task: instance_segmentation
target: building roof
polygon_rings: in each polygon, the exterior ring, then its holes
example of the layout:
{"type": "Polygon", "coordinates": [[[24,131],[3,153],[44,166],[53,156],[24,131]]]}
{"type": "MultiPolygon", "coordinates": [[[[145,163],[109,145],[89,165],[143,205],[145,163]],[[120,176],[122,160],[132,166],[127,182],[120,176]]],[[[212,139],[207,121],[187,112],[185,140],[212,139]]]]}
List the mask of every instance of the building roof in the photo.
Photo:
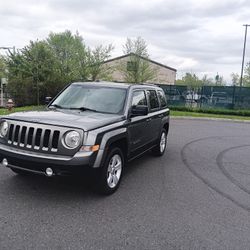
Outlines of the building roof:
{"type": "Polygon", "coordinates": [[[158,62],[157,62],[145,57],[143,57],[134,53],[131,53],[121,56],[110,59],[105,61],[104,64],[110,62],[124,58],[132,55],[137,56],[144,60],[148,61],[161,67],[163,67],[176,72],[177,71],[176,69],[165,65],[158,62]]]}

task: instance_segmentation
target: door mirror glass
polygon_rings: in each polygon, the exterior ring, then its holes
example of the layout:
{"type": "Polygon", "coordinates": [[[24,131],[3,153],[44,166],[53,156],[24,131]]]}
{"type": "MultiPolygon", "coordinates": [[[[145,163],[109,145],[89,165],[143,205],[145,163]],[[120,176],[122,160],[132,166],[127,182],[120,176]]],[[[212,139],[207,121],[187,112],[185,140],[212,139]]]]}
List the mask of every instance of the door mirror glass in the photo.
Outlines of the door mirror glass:
{"type": "Polygon", "coordinates": [[[131,115],[134,116],[144,116],[148,114],[148,106],[144,105],[134,105],[136,106],[132,106],[131,111],[131,115]]]}

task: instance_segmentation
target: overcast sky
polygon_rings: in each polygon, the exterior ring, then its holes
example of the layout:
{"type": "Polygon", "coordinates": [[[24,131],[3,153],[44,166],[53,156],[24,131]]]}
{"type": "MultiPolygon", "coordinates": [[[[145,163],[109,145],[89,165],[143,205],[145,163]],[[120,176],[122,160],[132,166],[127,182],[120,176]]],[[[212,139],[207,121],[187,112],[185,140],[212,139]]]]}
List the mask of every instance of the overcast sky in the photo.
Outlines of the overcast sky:
{"type": "MultiPolygon", "coordinates": [[[[188,0],[184,1],[164,0],[81,0],[7,0],[0,0],[0,46],[14,46],[21,48],[28,44],[30,40],[43,39],[51,32],[60,32],[68,29],[73,32],[78,31],[83,37],[87,45],[92,46],[112,43],[115,47],[112,57],[122,55],[122,46],[125,42],[127,37],[133,37],[140,36],[147,41],[150,57],[154,60],[172,67],[177,68],[179,78],[186,72],[196,73],[200,76],[205,74],[214,78],[217,72],[229,81],[231,72],[240,73],[243,46],[244,30],[242,24],[250,23],[250,0],[188,0]]],[[[250,61],[250,28],[247,42],[246,61],[250,61]]]]}

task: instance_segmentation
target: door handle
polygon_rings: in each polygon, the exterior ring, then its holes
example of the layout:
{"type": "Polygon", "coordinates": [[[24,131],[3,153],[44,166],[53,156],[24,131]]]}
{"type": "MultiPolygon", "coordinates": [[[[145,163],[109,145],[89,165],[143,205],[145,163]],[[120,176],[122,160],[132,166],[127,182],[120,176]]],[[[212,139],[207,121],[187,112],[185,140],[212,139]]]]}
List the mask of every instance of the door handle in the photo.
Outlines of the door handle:
{"type": "Polygon", "coordinates": [[[158,117],[161,118],[165,115],[162,114],[159,114],[158,117]]]}
{"type": "Polygon", "coordinates": [[[146,121],[148,122],[152,120],[152,118],[147,118],[146,121]]]}

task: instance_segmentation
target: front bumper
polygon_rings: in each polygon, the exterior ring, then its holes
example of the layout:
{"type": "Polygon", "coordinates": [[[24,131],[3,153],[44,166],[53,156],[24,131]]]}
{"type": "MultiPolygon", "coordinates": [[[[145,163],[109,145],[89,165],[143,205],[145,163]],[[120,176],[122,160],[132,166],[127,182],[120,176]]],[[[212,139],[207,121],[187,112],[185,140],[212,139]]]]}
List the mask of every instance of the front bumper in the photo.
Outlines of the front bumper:
{"type": "Polygon", "coordinates": [[[46,170],[48,167],[52,168],[55,175],[66,175],[81,171],[87,168],[91,168],[95,165],[97,152],[77,152],[73,157],[57,155],[46,154],[37,152],[30,152],[20,149],[11,147],[6,145],[0,144],[0,163],[5,157],[8,162],[8,167],[24,170],[36,173],[45,174],[46,170]]]}

